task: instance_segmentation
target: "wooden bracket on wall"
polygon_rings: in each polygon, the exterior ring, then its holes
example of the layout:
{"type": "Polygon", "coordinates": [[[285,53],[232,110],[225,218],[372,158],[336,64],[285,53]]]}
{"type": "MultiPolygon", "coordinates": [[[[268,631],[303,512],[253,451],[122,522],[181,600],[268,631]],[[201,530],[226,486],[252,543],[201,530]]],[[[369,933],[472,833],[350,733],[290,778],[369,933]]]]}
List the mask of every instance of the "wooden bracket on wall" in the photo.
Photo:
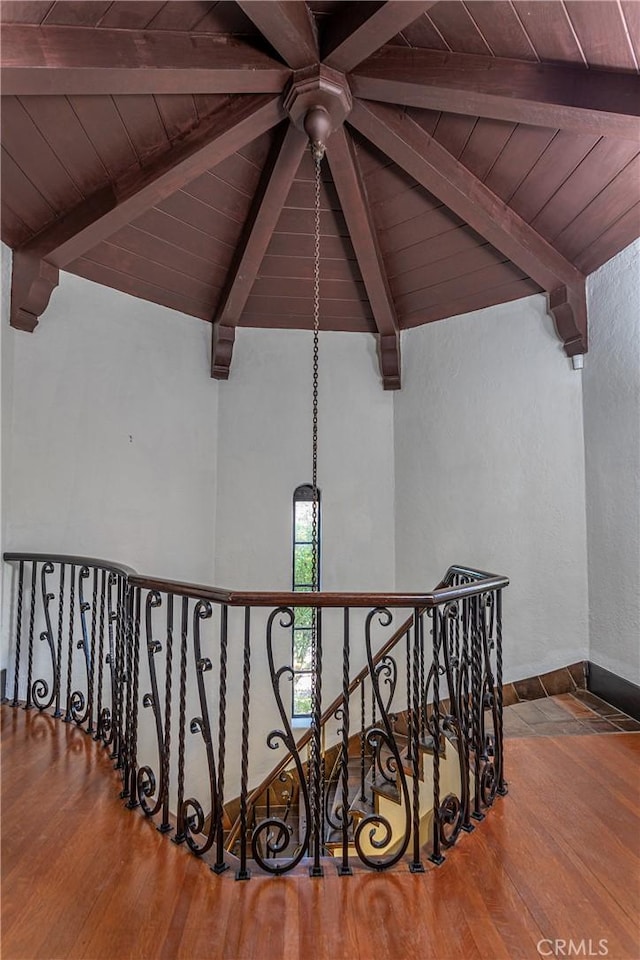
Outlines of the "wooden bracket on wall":
{"type": "Polygon", "coordinates": [[[400,341],[400,332],[392,334],[378,336],[378,355],[384,390],[401,390],[401,364],[400,341]]]}
{"type": "Polygon", "coordinates": [[[28,332],[33,332],[41,315],[47,307],[52,293],[59,283],[59,268],[34,255],[17,251],[13,255],[10,323],[12,327],[28,332]]]}
{"type": "Polygon", "coordinates": [[[230,369],[232,358],[236,327],[215,322],[212,326],[212,345],[211,368],[211,377],[220,380],[228,380],[230,369]]]}
{"type": "Polygon", "coordinates": [[[548,297],[549,311],[553,317],[559,338],[563,341],[566,354],[570,357],[586,353],[588,349],[588,335],[587,312],[585,283],[575,286],[561,286],[549,292],[548,297]]]}

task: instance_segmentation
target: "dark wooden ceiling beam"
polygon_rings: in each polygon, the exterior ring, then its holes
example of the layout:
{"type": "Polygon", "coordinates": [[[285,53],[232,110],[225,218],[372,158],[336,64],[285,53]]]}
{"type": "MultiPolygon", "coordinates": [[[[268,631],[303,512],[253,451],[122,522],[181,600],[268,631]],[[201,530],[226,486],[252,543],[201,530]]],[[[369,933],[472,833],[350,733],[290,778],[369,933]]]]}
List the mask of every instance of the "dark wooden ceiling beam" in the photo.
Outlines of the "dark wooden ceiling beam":
{"type": "Polygon", "coordinates": [[[282,120],[284,116],[280,98],[256,94],[230,101],[208,121],[202,124],[179,144],[168,151],[147,167],[125,176],[92,196],[18,250],[14,256],[11,308],[11,324],[22,329],[33,330],[47,305],[50,293],[57,283],[57,268],[62,268],[76,259],[159,202],[231,155],[282,120]]]}
{"type": "Polygon", "coordinates": [[[435,4],[436,0],[387,0],[371,13],[371,4],[360,1],[342,4],[326,26],[322,44],[322,61],[335,69],[345,72],[352,70],[414,21],[435,4]]]}
{"type": "Polygon", "coordinates": [[[229,376],[236,327],[240,320],[270,240],[279,218],[308,143],[307,136],[289,123],[285,130],[274,146],[266,164],[241,238],[213,324],[211,370],[211,376],[225,381],[229,376]]]}
{"type": "Polygon", "coordinates": [[[640,140],[640,81],[636,75],[586,70],[570,66],[534,63],[475,55],[387,46],[356,69],[349,78],[354,96],[383,102],[575,131],[582,133],[640,140]]]}
{"type": "Polygon", "coordinates": [[[352,142],[343,126],[331,135],[327,143],[327,157],[342,209],[347,225],[378,332],[378,353],[384,389],[401,389],[400,334],[393,299],[390,290],[366,191],[352,142]]]}
{"type": "Polygon", "coordinates": [[[585,352],[587,347],[585,280],[583,274],[556,250],[514,211],[487,187],[399,107],[355,101],[348,120],[356,129],[478,233],[498,249],[553,297],[555,292],[565,288],[562,328],[558,329],[568,355],[585,352]]]}
{"type": "Polygon", "coordinates": [[[244,43],[208,35],[158,31],[97,29],[78,26],[36,26],[20,24],[4,24],[2,30],[2,64],[0,76],[3,94],[25,95],[156,94],[279,93],[291,72],[286,66],[244,43]]]}
{"type": "Polygon", "coordinates": [[[272,46],[292,69],[298,69],[317,62],[319,58],[317,32],[314,18],[304,0],[252,0],[237,0],[238,4],[272,46]]]}

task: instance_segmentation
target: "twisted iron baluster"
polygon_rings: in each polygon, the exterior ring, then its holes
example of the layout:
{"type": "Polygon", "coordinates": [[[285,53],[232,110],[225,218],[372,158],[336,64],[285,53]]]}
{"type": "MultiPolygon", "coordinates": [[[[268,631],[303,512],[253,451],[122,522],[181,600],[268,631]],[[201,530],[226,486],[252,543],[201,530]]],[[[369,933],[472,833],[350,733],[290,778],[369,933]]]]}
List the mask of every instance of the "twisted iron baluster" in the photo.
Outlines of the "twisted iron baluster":
{"type": "Polygon", "coordinates": [[[125,699],[125,684],[129,682],[125,666],[126,648],[125,635],[129,620],[126,611],[126,606],[128,602],[128,583],[123,577],[119,577],[118,582],[116,617],[116,668],[115,675],[116,679],[115,720],[115,740],[113,748],[117,768],[122,768],[124,764],[123,753],[123,742],[124,738],[123,725],[123,713],[126,708],[125,699]]]}
{"type": "Polygon", "coordinates": [[[102,734],[102,710],[103,676],[104,638],[104,633],[106,581],[106,572],[104,569],[101,574],[100,603],[99,623],[98,646],[98,672],[96,714],[96,729],[94,737],[96,741],[100,739],[102,734]]]}
{"type": "Polygon", "coordinates": [[[123,789],[121,793],[122,798],[129,797],[130,793],[132,743],[131,742],[133,733],[132,718],[132,686],[131,681],[133,669],[133,652],[134,590],[127,583],[126,596],[125,648],[123,652],[124,667],[121,677],[122,684],[126,686],[126,697],[123,705],[125,716],[125,726],[123,748],[123,789]]]}
{"type": "Polygon", "coordinates": [[[33,650],[34,628],[35,614],[37,561],[32,562],[30,613],[29,621],[28,656],[27,693],[25,709],[30,709],[32,705],[31,692],[33,665],[33,650]]]}
{"type": "Polygon", "coordinates": [[[352,875],[352,870],[349,864],[348,848],[349,844],[348,834],[350,821],[349,812],[349,790],[348,785],[349,773],[348,769],[349,733],[349,674],[350,640],[349,608],[345,607],[343,613],[343,678],[342,735],[342,769],[341,798],[342,808],[341,812],[342,826],[342,862],[338,870],[339,875],[352,875]]]}
{"type": "MultiPolygon", "coordinates": [[[[115,676],[116,658],[114,643],[114,630],[113,625],[118,613],[113,609],[113,587],[117,582],[117,575],[112,571],[107,574],[107,590],[106,595],[108,646],[108,652],[104,661],[109,665],[110,707],[103,707],[101,714],[101,733],[105,747],[111,746],[114,742],[115,735],[114,728],[114,716],[117,680],[115,676]]],[[[129,619],[129,629],[131,632],[132,615],[129,619]]],[[[129,638],[128,652],[131,648],[131,638],[129,638]]],[[[129,788],[125,784],[125,789],[129,788]]]]}
{"type": "Polygon", "coordinates": [[[413,777],[413,820],[412,824],[413,832],[413,859],[410,865],[410,872],[415,873],[421,873],[425,870],[420,858],[420,763],[418,716],[420,695],[420,678],[419,674],[420,660],[421,614],[417,607],[414,611],[413,683],[412,693],[413,705],[412,745],[413,753],[413,761],[412,765],[413,777]]]}
{"type": "Polygon", "coordinates": [[[475,782],[474,787],[474,808],[471,815],[476,820],[485,819],[480,807],[481,801],[481,757],[483,750],[483,745],[481,741],[481,713],[483,709],[482,673],[481,664],[480,631],[479,619],[481,615],[480,604],[480,597],[474,596],[471,602],[471,625],[470,629],[472,664],[472,687],[471,700],[475,782]]]}
{"type": "Polygon", "coordinates": [[[14,689],[12,707],[18,707],[20,661],[22,630],[23,588],[24,576],[24,562],[20,560],[19,569],[17,609],[16,632],[16,648],[14,665],[14,689]]]}
{"type": "Polygon", "coordinates": [[[91,669],[88,682],[88,703],[87,707],[88,715],[88,720],[87,733],[92,735],[94,731],[93,724],[93,708],[95,681],[95,652],[97,621],[98,611],[97,613],[98,573],[97,567],[94,570],[92,600],[92,617],[90,647],[90,655],[91,669]]]}
{"type": "Polygon", "coordinates": [[[186,695],[187,665],[188,619],[189,613],[188,609],[189,601],[187,597],[183,597],[181,615],[181,641],[180,664],[179,715],[179,727],[177,796],[177,821],[176,832],[173,838],[173,842],[178,843],[184,842],[186,838],[184,827],[184,815],[183,808],[184,804],[185,756],[186,695]]]}
{"type": "Polygon", "coordinates": [[[172,683],[173,622],[173,613],[174,599],[173,594],[167,594],[167,603],[166,651],[165,672],[165,714],[164,747],[162,761],[163,804],[162,811],[162,822],[157,828],[159,832],[164,833],[169,832],[172,828],[169,819],[169,793],[170,759],[171,713],[172,683]]]}
{"type": "Polygon", "coordinates": [[[406,634],[406,685],[407,707],[407,748],[406,757],[407,761],[411,763],[413,759],[412,752],[414,719],[411,703],[412,680],[411,661],[411,631],[409,627],[406,634]]]}
{"type": "Polygon", "coordinates": [[[137,753],[138,719],[139,671],[140,631],[141,588],[134,588],[133,607],[135,611],[134,618],[132,654],[132,665],[133,669],[132,684],[132,721],[131,726],[130,773],[129,788],[130,794],[127,806],[130,810],[138,806],[137,793],[137,753]]]}
{"type": "Polygon", "coordinates": [[[67,667],[66,700],[66,710],[64,718],[64,722],[71,722],[72,718],[71,704],[72,694],[72,668],[73,646],[75,607],[75,573],[76,567],[72,563],[70,576],[69,623],[68,654],[67,667]]]}
{"type": "Polygon", "coordinates": [[[226,604],[221,608],[220,639],[220,672],[219,705],[218,752],[218,797],[217,810],[218,822],[216,828],[216,861],[212,869],[217,875],[228,869],[224,859],[224,833],[223,829],[224,809],[224,788],[226,737],[227,666],[228,632],[228,608],[226,604]]]}
{"type": "Polygon", "coordinates": [[[54,717],[58,718],[62,716],[61,703],[61,683],[62,661],[63,626],[64,616],[64,592],[65,574],[66,564],[60,564],[59,592],[57,634],[57,657],[56,664],[57,668],[55,681],[56,695],[55,702],[54,717]]]}
{"type": "Polygon", "coordinates": [[[496,733],[496,747],[498,758],[498,793],[504,796],[508,793],[507,783],[504,779],[504,755],[503,748],[504,744],[503,725],[503,665],[502,642],[502,590],[497,590],[496,595],[496,685],[498,729],[496,733]]]}
{"type": "Polygon", "coordinates": [[[362,802],[366,802],[365,781],[365,737],[366,723],[365,700],[365,680],[363,676],[361,683],[361,720],[360,743],[360,768],[361,790],[360,798],[362,802]]]}
{"type": "Polygon", "coordinates": [[[241,746],[241,779],[240,812],[241,835],[240,866],[236,874],[236,880],[249,880],[250,872],[247,868],[247,799],[248,777],[248,754],[249,744],[248,740],[249,722],[250,696],[250,607],[245,607],[243,659],[242,721],[241,746]]]}
{"type": "Polygon", "coordinates": [[[440,735],[439,672],[440,626],[440,609],[436,606],[433,611],[433,693],[432,716],[433,758],[433,850],[429,859],[437,865],[441,864],[445,859],[441,852],[440,821],[440,735]]]}
{"type": "Polygon", "coordinates": [[[471,694],[469,683],[469,675],[471,667],[469,639],[470,611],[470,598],[465,598],[461,603],[462,629],[462,637],[461,660],[463,672],[461,684],[461,713],[462,735],[464,739],[467,762],[466,767],[466,803],[462,828],[466,832],[471,832],[475,829],[470,818],[471,813],[470,794],[470,760],[472,744],[472,717],[470,700],[471,694]]]}
{"type": "Polygon", "coordinates": [[[420,737],[424,740],[426,729],[426,703],[424,698],[425,682],[425,660],[424,637],[424,619],[422,614],[419,619],[419,634],[420,688],[420,695],[416,707],[416,724],[417,726],[419,717],[420,737]]]}

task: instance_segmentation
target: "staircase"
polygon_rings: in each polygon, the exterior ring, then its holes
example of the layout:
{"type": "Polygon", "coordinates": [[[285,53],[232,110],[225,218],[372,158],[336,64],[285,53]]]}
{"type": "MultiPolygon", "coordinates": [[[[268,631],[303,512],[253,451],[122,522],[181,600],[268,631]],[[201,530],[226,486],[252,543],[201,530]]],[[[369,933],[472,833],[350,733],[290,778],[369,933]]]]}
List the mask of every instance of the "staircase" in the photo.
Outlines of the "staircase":
{"type": "Polygon", "coordinates": [[[83,557],[7,554],[14,573],[11,624],[14,645],[11,684],[13,706],[45,711],[84,730],[107,749],[122,777],[121,800],[156,821],[159,830],[209,862],[216,874],[232,869],[237,879],[306,869],[314,877],[331,868],[348,875],[357,863],[378,871],[404,863],[414,872],[423,871],[426,858],[438,865],[461,834],[483,818],[499,793],[505,793],[502,753],[502,594],[507,578],[453,566],[433,592],[421,594],[242,593],[140,576],[128,568],[83,557]],[[291,632],[296,606],[314,609],[318,651],[310,727],[296,740],[290,718],[291,632]],[[279,761],[269,770],[268,757],[278,749],[279,761]]]}

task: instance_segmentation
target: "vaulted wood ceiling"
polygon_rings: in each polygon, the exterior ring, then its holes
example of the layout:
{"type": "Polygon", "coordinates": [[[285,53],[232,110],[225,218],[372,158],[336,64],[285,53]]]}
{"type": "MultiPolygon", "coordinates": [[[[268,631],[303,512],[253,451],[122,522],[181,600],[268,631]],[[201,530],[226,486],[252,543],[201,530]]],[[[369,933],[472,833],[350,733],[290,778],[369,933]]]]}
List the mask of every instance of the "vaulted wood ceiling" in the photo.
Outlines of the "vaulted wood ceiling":
{"type": "Polygon", "coordinates": [[[352,109],[328,140],[321,194],[321,328],[372,332],[378,339],[383,384],[392,389],[400,386],[399,330],[545,291],[568,356],[588,349],[584,277],[640,235],[640,4],[634,0],[480,0],[357,2],[136,0],[4,1],[0,7],[2,26],[2,239],[14,249],[11,323],[33,331],[63,270],[213,323],[212,375],[228,377],[236,327],[308,328],[312,325],[313,165],[304,134],[290,121],[283,100],[292,83],[312,75],[343,76],[352,109]]]}

